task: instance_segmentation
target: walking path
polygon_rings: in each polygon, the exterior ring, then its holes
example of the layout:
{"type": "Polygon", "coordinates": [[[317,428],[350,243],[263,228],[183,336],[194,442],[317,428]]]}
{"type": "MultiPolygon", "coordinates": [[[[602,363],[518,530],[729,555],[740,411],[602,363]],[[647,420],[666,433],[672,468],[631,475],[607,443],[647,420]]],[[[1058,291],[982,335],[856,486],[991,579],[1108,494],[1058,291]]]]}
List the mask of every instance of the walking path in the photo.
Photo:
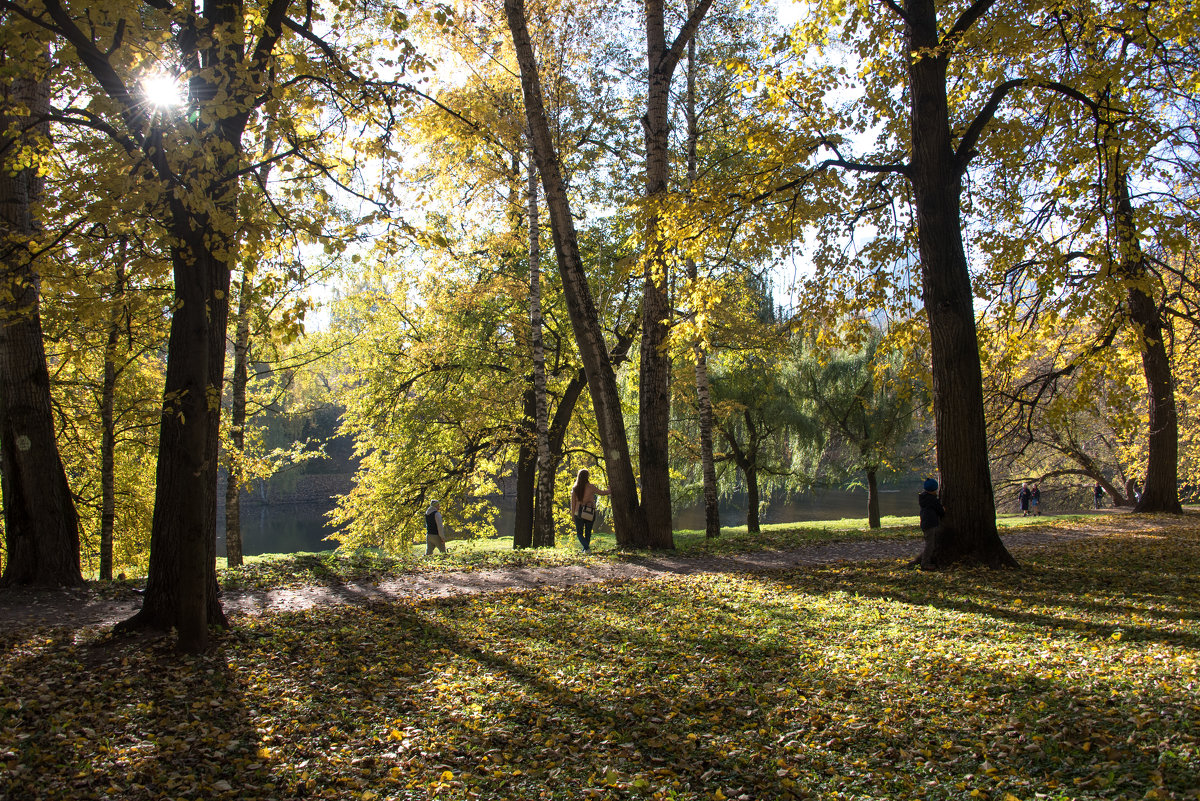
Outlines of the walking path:
{"type": "MultiPolygon", "coordinates": [[[[779,570],[807,565],[914,558],[920,552],[921,542],[910,540],[864,540],[816,544],[789,551],[765,551],[729,556],[656,555],[634,556],[622,561],[547,567],[510,568],[470,571],[417,573],[373,582],[222,592],[221,601],[228,614],[260,615],[318,607],[406,599],[442,598],[467,594],[587,584],[619,579],[636,579],[705,573],[741,573],[779,570]]],[[[76,590],[10,590],[0,594],[0,624],[10,631],[17,627],[62,626],[73,628],[110,625],[130,617],[141,605],[141,596],[130,590],[117,590],[116,596],[80,588],[76,590]]],[[[1112,533],[1116,526],[1078,527],[1013,531],[1002,536],[1008,549],[1042,546],[1060,546],[1080,539],[1112,533]]]]}

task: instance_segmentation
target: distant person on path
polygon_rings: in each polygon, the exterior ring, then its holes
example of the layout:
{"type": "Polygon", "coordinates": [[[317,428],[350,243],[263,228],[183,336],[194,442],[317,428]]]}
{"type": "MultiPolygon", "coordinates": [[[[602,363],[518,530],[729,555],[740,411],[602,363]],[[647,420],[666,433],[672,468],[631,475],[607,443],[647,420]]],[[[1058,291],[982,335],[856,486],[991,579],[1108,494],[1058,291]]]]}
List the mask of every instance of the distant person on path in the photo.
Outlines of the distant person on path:
{"type": "Polygon", "coordinates": [[[1035,483],[1031,488],[1030,493],[1030,497],[1031,513],[1034,515],[1040,515],[1040,490],[1039,485],[1035,483]]]}
{"type": "Polygon", "coordinates": [[[932,478],[926,478],[922,490],[918,495],[920,525],[927,544],[926,549],[928,551],[928,545],[940,530],[945,513],[944,508],[936,494],[939,486],[938,482],[932,478]]]}
{"type": "Polygon", "coordinates": [[[435,499],[430,501],[430,504],[424,515],[426,524],[427,536],[427,542],[426,557],[433,555],[435,548],[439,549],[443,554],[447,552],[443,519],[439,509],[439,501],[435,499]]]}
{"type": "Polygon", "coordinates": [[[582,549],[586,553],[590,553],[590,542],[596,515],[595,499],[599,495],[609,496],[610,491],[604,490],[589,482],[589,470],[581,469],[577,475],[577,479],[572,489],[570,497],[570,510],[576,526],[576,534],[582,549]]]}
{"type": "Polygon", "coordinates": [[[1023,484],[1018,496],[1019,504],[1022,516],[1028,516],[1032,497],[1032,492],[1028,484],[1023,484]]]}
{"type": "Polygon", "coordinates": [[[1101,483],[1097,482],[1094,487],[1093,491],[1094,495],[1094,509],[1100,509],[1103,507],[1103,497],[1105,492],[1101,483]]]}

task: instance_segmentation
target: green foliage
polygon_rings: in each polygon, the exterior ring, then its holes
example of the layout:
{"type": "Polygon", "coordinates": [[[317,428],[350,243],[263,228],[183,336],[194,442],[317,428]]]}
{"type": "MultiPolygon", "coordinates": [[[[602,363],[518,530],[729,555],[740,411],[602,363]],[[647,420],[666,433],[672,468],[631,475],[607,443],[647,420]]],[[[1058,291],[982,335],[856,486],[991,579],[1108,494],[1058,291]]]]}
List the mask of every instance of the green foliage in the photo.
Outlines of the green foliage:
{"type": "Polygon", "coordinates": [[[1196,707],[1200,538],[1191,520],[1132,520],[1127,533],[1080,541],[1067,548],[1023,553],[1020,573],[904,571],[889,563],[831,566],[753,576],[707,575],[423,602],[323,609],[247,620],[209,656],[181,662],[122,640],[91,641],[53,630],[5,632],[0,660],[0,775],[13,794],[50,800],[125,797],[335,798],[480,797],[719,799],[731,798],[1138,799],[1189,798],[1200,784],[1196,707]]]}

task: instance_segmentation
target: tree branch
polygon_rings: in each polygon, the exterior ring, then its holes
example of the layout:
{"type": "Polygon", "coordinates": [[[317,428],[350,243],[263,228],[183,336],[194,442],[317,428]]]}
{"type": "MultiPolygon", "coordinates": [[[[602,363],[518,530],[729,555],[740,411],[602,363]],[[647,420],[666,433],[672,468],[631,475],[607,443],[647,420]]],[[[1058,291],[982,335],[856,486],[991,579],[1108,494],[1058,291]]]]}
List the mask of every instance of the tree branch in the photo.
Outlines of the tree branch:
{"type": "Polygon", "coordinates": [[[701,0],[693,10],[689,17],[680,30],[671,46],[665,53],[657,66],[659,72],[668,75],[672,74],[688,42],[695,33],[705,15],[713,3],[713,0],[701,0]]]}

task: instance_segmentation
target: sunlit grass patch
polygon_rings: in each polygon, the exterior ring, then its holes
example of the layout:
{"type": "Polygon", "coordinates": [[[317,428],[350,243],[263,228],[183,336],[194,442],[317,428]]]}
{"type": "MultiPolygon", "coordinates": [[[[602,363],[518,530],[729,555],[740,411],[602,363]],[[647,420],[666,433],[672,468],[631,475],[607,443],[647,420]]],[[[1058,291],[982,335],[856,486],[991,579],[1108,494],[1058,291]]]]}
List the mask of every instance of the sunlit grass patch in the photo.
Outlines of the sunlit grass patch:
{"type": "MultiPolygon", "coordinates": [[[[556,548],[513,550],[511,537],[449,541],[447,554],[436,553],[427,559],[424,543],[414,544],[405,554],[390,554],[378,549],[333,550],[313,553],[275,554],[247,557],[245,566],[227,569],[223,560],[217,560],[222,584],[229,588],[267,588],[306,584],[380,580],[407,573],[429,573],[443,571],[587,564],[627,558],[632,554],[618,550],[612,532],[595,532],[591,554],[582,554],[573,536],[559,536],[556,548]]],[[[869,529],[866,518],[763,525],[760,533],[750,534],[745,527],[724,527],[720,538],[706,539],[703,531],[681,530],[675,532],[676,553],[683,555],[722,555],[768,550],[789,550],[827,542],[921,538],[917,517],[882,517],[882,529],[869,529]]],[[[1077,525],[1096,518],[1084,515],[1031,518],[1003,517],[997,521],[1002,530],[1014,527],[1035,526],[1048,527],[1077,525]]]]}
{"type": "Polygon", "coordinates": [[[1195,798],[1200,782],[1200,537],[1191,520],[1150,521],[1127,536],[1080,541],[1067,548],[1025,553],[1022,571],[923,573],[877,563],[734,577],[713,575],[462,598],[452,601],[345,607],[239,621],[210,658],[179,663],[170,653],[110,642],[98,648],[44,633],[8,639],[0,664],[0,783],[17,798],[121,798],[662,799],[1094,799],[1195,798]]]}

